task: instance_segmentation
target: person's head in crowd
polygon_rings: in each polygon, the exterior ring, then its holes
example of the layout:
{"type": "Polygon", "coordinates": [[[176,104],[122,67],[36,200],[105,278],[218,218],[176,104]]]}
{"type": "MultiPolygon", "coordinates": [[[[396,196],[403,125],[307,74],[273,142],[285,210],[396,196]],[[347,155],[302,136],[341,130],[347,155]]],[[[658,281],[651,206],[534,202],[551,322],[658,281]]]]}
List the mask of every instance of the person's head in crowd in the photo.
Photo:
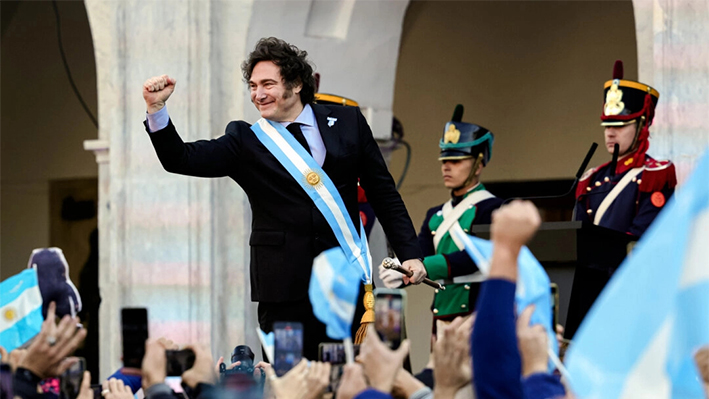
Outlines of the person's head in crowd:
{"type": "Polygon", "coordinates": [[[305,105],[313,103],[316,85],[312,67],[307,58],[307,52],[299,49],[295,46],[275,37],[260,39],[242,66],[243,77],[250,89],[251,100],[263,118],[279,122],[292,121],[299,115],[305,105]]]}

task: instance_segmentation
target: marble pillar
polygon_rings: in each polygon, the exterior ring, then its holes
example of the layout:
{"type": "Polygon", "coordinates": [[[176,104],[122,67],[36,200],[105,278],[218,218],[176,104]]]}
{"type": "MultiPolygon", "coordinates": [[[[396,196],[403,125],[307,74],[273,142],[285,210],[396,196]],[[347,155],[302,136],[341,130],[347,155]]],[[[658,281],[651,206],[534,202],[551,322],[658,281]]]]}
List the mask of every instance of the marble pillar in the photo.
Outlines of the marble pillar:
{"type": "Polygon", "coordinates": [[[152,76],[167,74],[177,79],[176,90],[168,102],[170,115],[185,141],[221,136],[228,121],[243,118],[245,88],[239,67],[246,52],[246,32],[251,13],[251,1],[115,1],[85,0],[92,32],[98,80],[99,112],[99,139],[85,143],[85,147],[96,152],[99,165],[100,204],[99,219],[100,243],[101,333],[100,374],[103,379],[120,366],[121,344],[120,311],[122,307],[148,307],[150,337],[165,336],[177,342],[197,342],[210,345],[214,355],[228,357],[235,345],[247,343],[256,349],[255,320],[248,284],[248,239],[250,220],[247,200],[238,186],[228,179],[201,179],[170,174],[163,170],[143,126],[145,107],[141,93],[143,81],[152,76]]]}
{"type": "Polygon", "coordinates": [[[678,180],[681,184],[691,172],[700,156],[709,148],[709,113],[707,109],[709,78],[709,2],[702,0],[633,0],[638,48],[639,80],[658,89],[660,97],[654,124],[651,129],[651,145],[649,153],[657,159],[669,158],[676,164],[678,180]]]}

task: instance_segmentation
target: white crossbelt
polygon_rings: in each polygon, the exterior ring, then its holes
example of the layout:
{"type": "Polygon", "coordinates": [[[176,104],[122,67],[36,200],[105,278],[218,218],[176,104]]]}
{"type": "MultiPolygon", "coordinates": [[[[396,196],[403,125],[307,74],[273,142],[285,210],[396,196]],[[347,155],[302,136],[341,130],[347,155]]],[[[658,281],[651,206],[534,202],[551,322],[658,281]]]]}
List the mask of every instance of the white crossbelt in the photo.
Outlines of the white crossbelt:
{"type": "Polygon", "coordinates": [[[642,167],[634,168],[630,170],[608,194],[601,203],[598,208],[593,222],[595,225],[599,225],[602,218],[610,206],[615,200],[618,196],[632,180],[632,179],[636,177],[644,170],[644,166],[642,167]]]}
{"type": "MultiPolygon", "coordinates": [[[[481,190],[470,194],[457,205],[453,208],[451,199],[445,203],[442,209],[444,219],[435,232],[433,239],[435,249],[437,250],[440,241],[445,234],[451,230],[455,230],[459,233],[465,234],[459,223],[459,219],[464,213],[468,209],[487,199],[494,198],[493,194],[486,190],[481,190]]],[[[469,275],[454,277],[452,282],[456,283],[475,282],[483,281],[484,277],[479,271],[469,275]]],[[[460,251],[466,249],[463,243],[457,236],[457,234],[448,234],[460,251]]]]}

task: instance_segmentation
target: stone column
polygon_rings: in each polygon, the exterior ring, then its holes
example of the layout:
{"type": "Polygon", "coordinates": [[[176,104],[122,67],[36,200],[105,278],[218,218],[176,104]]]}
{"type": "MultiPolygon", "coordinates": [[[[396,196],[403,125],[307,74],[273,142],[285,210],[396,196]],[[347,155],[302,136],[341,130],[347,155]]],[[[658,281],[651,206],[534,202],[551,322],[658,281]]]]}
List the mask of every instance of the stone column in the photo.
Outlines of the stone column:
{"type": "Polygon", "coordinates": [[[229,120],[243,118],[245,89],[239,67],[245,55],[246,32],[251,14],[251,1],[178,1],[162,2],[85,0],[93,37],[97,66],[99,106],[99,140],[87,143],[87,149],[100,149],[105,157],[99,169],[100,286],[102,295],[101,318],[101,379],[120,367],[121,342],[120,311],[121,307],[148,307],[151,337],[165,336],[178,342],[197,342],[209,344],[214,354],[228,356],[235,345],[245,343],[257,346],[248,282],[248,231],[250,223],[247,201],[239,187],[228,179],[200,179],[169,174],[161,167],[142,124],[145,117],[145,106],[141,95],[142,83],[151,76],[167,74],[177,79],[176,91],[168,102],[168,110],[183,139],[187,141],[220,136],[229,120]]]}
{"type": "Polygon", "coordinates": [[[709,3],[704,0],[633,0],[635,13],[638,48],[639,80],[658,89],[660,97],[654,124],[651,130],[651,141],[650,154],[657,158],[670,158],[676,165],[679,182],[683,181],[693,169],[695,164],[709,146],[709,113],[705,112],[708,95],[706,88],[709,84],[709,3]]]}

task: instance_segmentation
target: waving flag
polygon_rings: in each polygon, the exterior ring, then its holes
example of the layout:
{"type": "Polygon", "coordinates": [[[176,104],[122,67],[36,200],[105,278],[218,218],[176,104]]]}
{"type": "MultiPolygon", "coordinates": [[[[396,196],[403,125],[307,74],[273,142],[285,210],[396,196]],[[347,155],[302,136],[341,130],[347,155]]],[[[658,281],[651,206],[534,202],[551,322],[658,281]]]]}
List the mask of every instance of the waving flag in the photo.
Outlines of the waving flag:
{"type": "Polygon", "coordinates": [[[315,316],[327,326],[326,331],[329,338],[336,339],[351,338],[351,330],[352,320],[354,316],[362,273],[348,261],[346,256],[340,247],[334,247],[322,253],[315,258],[313,265],[309,289],[309,295],[315,316]]]}
{"type": "MultiPolygon", "coordinates": [[[[552,307],[550,285],[550,280],[544,269],[526,246],[521,249],[518,259],[518,278],[515,299],[518,315],[529,305],[535,305],[535,309],[530,320],[531,324],[539,324],[545,327],[549,338],[550,349],[553,353],[558,354],[558,346],[555,332],[552,328],[552,307]]],[[[462,232],[462,229],[452,229],[451,231],[464,245],[466,251],[476,264],[482,273],[487,276],[490,270],[489,261],[491,257],[493,248],[492,242],[474,236],[470,236],[462,232]]]]}
{"type": "Polygon", "coordinates": [[[38,284],[37,273],[36,269],[28,269],[0,283],[0,344],[9,352],[22,345],[40,332],[43,321],[42,310],[42,298],[38,284]]]}
{"type": "Polygon", "coordinates": [[[573,390],[579,399],[650,398],[705,398],[693,360],[693,353],[700,347],[709,343],[709,153],[705,154],[696,169],[682,188],[668,203],[602,292],[581,326],[567,355],[567,365],[573,390]]]}

